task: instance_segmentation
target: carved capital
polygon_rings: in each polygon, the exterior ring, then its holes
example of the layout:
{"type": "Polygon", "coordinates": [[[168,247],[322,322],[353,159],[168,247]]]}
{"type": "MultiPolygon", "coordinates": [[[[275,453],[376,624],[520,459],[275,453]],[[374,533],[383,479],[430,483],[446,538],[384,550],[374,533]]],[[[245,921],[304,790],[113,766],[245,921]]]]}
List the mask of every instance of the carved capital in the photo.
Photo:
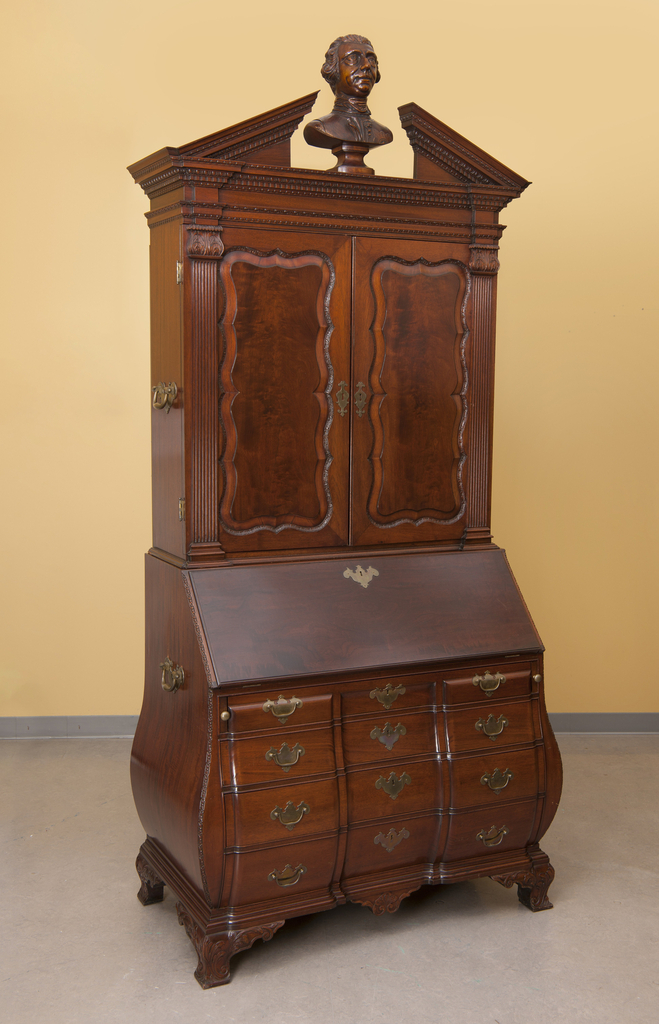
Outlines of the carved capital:
{"type": "Polygon", "coordinates": [[[221,236],[221,228],[215,228],[211,230],[206,230],[192,229],[188,231],[187,252],[188,256],[194,258],[220,258],[224,251],[224,245],[221,236]]]}
{"type": "Polygon", "coordinates": [[[469,268],[472,273],[488,275],[494,275],[498,272],[500,265],[497,256],[498,246],[493,246],[470,245],[471,254],[469,268]]]}

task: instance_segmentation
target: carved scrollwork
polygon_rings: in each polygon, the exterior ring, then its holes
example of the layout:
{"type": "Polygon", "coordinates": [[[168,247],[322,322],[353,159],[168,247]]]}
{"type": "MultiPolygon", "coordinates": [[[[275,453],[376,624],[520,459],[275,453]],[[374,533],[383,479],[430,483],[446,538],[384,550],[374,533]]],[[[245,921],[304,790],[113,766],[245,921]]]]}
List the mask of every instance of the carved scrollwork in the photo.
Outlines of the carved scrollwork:
{"type": "Polygon", "coordinates": [[[407,898],[413,890],[405,890],[401,892],[394,892],[390,891],[382,893],[373,899],[368,899],[361,896],[357,897],[350,897],[354,901],[370,908],[375,916],[380,916],[385,913],[393,913],[397,911],[403,899],[407,898]]]}
{"type": "Polygon", "coordinates": [[[491,878],[507,888],[511,888],[514,883],[518,885],[518,900],[529,909],[535,912],[547,909],[551,909],[553,905],[547,897],[547,891],[554,877],[555,872],[549,861],[533,864],[533,870],[507,874],[492,875],[491,878]]]}
{"type": "Polygon", "coordinates": [[[208,937],[187,912],[180,902],[176,906],[179,924],[183,926],[198,955],[198,966],[194,973],[195,978],[203,989],[214,987],[227,983],[230,979],[229,961],[234,954],[242,950],[250,948],[258,938],[268,942],[277,930],[284,924],[283,920],[255,926],[233,932],[227,932],[215,938],[208,937]]]}
{"type": "Polygon", "coordinates": [[[192,229],[188,231],[187,254],[189,257],[206,258],[220,258],[224,251],[224,245],[221,236],[221,227],[211,230],[202,230],[192,229]]]}
{"type": "Polygon", "coordinates": [[[136,869],[141,882],[141,886],[137,894],[138,899],[144,906],[163,901],[164,896],[164,882],[156,873],[147,862],[141,852],[137,855],[136,864],[136,869]]]}

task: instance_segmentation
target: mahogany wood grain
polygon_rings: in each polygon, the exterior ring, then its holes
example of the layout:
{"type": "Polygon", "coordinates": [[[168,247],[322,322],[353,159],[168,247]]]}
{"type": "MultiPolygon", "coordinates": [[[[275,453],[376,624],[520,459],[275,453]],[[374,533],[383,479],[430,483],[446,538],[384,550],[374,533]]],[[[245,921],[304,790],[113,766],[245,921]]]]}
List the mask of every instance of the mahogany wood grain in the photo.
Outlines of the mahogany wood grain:
{"type": "Polygon", "coordinates": [[[416,816],[411,814],[390,818],[378,825],[374,824],[356,825],[349,831],[344,869],[347,878],[366,874],[370,872],[387,872],[403,866],[424,865],[434,862],[439,826],[439,814],[425,815],[416,816]],[[395,845],[390,849],[377,839],[382,836],[386,842],[390,834],[395,845]]]}
{"type": "Polygon", "coordinates": [[[523,696],[531,693],[531,665],[527,662],[522,663],[514,662],[512,669],[510,662],[498,662],[467,675],[459,673],[451,674],[443,673],[443,701],[447,704],[494,702],[509,697],[523,696]],[[491,693],[483,689],[479,682],[473,682],[478,677],[483,680],[487,672],[492,676],[501,675],[505,677],[491,693]]]}
{"type": "Polygon", "coordinates": [[[241,739],[227,736],[221,737],[220,750],[222,765],[222,776],[226,786],[234,784],[240,786],[269,782],[276,784],[288,779],[292,780],[324,773],[336,772],[333,731],[322,726],[313,730],[291,729],[286,736],[272,734],[254,739],[241,739]],[[298,746],[304,750],[295,764],[288,766],[285,771],[272,758],[266,759],[266,753],[273,750],[278,753],[285,741],[291,750],[298,746]]]}
{"type": "Polygon", "coordinates": [[[489,806],[494,810],[503,802],[509,799],[533,798],[540,792],[537,747],[521,750],[493,750],[478,756],[452,758],[449,764],[451,783],[451,809],[472,807],[478,805],[489,806]],[[509,771],[512,775],[505,787],[497,791],[481,781],[485,775],[492,776],[497,770],[501,775],[509,771]]]}
{"type": "Polygon", "coordinates": [[[393,763],[411,756],[433,752],[436,748],[436,731],[433,717],[424,712],[418,713],[395,714],[391,712],[374,715],[371,720],[348,721],[343,724],[343,747],[346,764],[361,764],[367,762],[384,761],[393,763]],[[396,732],[399,725],[406,731],[398,733],[397,738],[389,737],[389,743],[371,735],[376,727],[386,736],[387,723],[396,732]]]}
{"type": "Polygon", "coordinates": [[[486,751],[499,750],[515,744],[532,742],[536,735],[535,730],[532,704],[527,701],[500,701],[485,705],[480,704],[463,711],[449,711],[446,716],[446,730],[449,750],[457,752],[472,750],[486,751]],[[484,732],[484,727],[501,728],[501,732],[492,736],[484,732]],[[484,723],[478,728],[478,722],[484,723]]]}
{"type": "Polygon", "coordinates": [[[402,760],[393,766],[389,764],[348,770],[346,777],[348,794],[349,822],[357,822],[367,820],[385,820],[414,812],[438,809],[441,805],[441,770],[439,760],[402,760]],[[397,783],[406,775],[406,785],[392,798],[381,783],[389,783],[391,772],[395,773],[397,783]]]}
{"type": "Polygon", "coordinates": [[[448,862],[462,858],[481,857],[486,858],[493,852],[503,853],[514,850],[524,849],[528,842],[532,831],[537,806],[536,801],[501,803],[490,808],[450,814],[448,839],[441,856],[442,862],[448,862]],[[487,836],[493,829],[493,839],[502,829],[507,829],[499,841],[490,846],[478,837],[481,832],[487,836]]]}

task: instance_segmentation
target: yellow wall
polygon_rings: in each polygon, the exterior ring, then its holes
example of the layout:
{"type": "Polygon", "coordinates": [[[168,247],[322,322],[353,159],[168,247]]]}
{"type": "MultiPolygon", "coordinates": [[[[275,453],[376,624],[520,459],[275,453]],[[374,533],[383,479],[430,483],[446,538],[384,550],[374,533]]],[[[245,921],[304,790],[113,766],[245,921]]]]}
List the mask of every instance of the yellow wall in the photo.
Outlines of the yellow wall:
{"type": "MultiPolygon", "coordinates": [[[[655,5],[645,0],[498,0],[417,0],[412,4],[355,0],[224,3],[219,0],[25,0],[11,6],[3,60],[8,112],[2,129],[4,366],[1,380],[6,465],[3,478],[2,715],[132,714],[141,707],[143,554],[150,544],[148,314],[146,199],[124,167],[164,145],[182,144],[316,89],[324,50],[336,35],[355,30],[372,36],[384,74],[370,104],[377,119],[397,129],[397,105],[414,100],[535,184],[505,212],[500,275],[494,502],[494,539],[505,548],[546,645],[548,704],[552,711],[658,711],[654,645],[657,617],[657,349],[651,271],[657,248],[650,215],[656,207],[656,151],[651,151],[655,5]]],[[[398,127],[395,143],[370,158],[378,173],[411,174],[411,150],[398,127]]],[[[293,163],[324,167],[328,156],[306,146],[297,133],[293,163]]],[[[316,113],[329,110],[330,93],[324,85],[316,113]]]]}

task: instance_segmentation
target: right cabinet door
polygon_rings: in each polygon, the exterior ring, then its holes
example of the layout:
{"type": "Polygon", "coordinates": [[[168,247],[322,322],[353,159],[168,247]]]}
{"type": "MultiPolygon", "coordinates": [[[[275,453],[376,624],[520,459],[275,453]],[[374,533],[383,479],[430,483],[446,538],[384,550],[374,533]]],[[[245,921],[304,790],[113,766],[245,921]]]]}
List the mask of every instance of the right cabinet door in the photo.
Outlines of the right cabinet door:
{"type": "Polygon", "coordinates": [[[446,257],[446,248],[439,243],[358,238],[355,242],[353,328],[352,544],[389,544],[454,540],[464,533],[466,504],[463,481],[464,441],[467,413],[467,341],[466,310],[469,277],[464,263],[446,257]]]}

